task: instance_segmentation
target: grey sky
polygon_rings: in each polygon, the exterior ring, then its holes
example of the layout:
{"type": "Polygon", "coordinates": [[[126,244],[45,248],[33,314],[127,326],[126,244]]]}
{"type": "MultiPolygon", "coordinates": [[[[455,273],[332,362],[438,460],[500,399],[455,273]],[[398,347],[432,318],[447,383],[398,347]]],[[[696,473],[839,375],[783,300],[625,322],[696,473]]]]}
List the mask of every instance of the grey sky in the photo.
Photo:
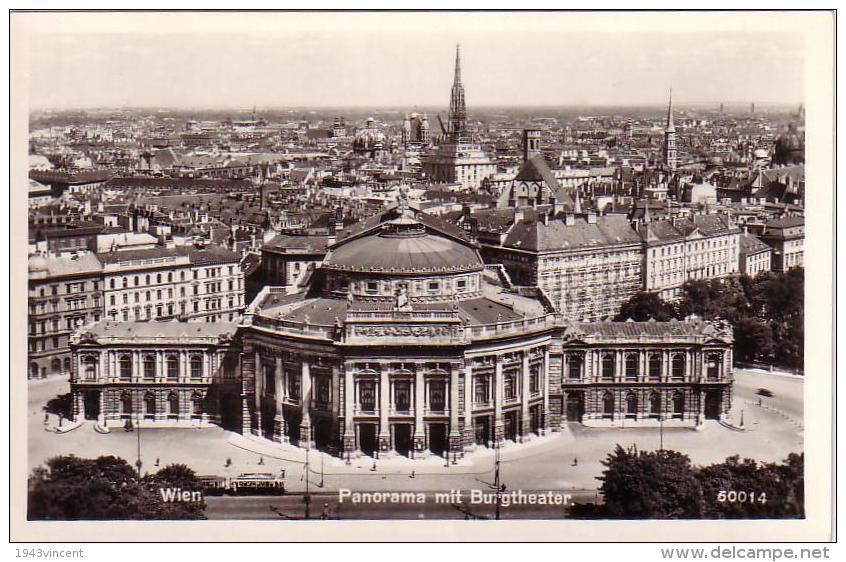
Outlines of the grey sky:
{"type": "Polygon", "coordinates": [[[681,32],[521,31],[520,14],[513,14],[515,31],[480,31],[469,26],[465,32],[453,25],[445,31],[403,30],[389,24],[380,31],[350,24],[344,29],[262,29],[246,32],[244,26],[233,26],[232,32],[189,32],[190,27],[155,33],[141,25],[137,31],[116,33],[110,31],[41,33],[30,36],[30,105],[34,108],[142,106],[191,107],[380,106],[447,105],[451,85],[455,42],[461,41],[463,74],[468,105],[636,105],[664,103],[670,86],[678,103],[714,102],[799,104],[804,98],[803,35],[789,32],[681,32]]]}

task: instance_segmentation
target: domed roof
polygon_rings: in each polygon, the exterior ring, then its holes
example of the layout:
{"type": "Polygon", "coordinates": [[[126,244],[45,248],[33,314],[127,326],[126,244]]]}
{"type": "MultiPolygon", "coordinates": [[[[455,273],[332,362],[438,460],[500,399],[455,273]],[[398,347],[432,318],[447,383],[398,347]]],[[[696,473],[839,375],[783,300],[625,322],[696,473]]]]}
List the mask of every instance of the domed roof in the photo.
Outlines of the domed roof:
{"type": "Polygon", "coordinates": [[[324,262],[325,267],[349,271],[364,272],[413,274],[418,273],[458,273],[466,271],[481,271],[484,266],[478,252],[472,247],[455,240],[429,232],[418,222],[404,217],[384,224],[381,231],[343,242],[331,250],[324,262]]]}
{"type": "Polygon", "coordinates": [[[34,272],[49,271],[49,266],[47,261],[43,256],[36,255],[29,258],[28,265],[28,272],[34,272]]]}

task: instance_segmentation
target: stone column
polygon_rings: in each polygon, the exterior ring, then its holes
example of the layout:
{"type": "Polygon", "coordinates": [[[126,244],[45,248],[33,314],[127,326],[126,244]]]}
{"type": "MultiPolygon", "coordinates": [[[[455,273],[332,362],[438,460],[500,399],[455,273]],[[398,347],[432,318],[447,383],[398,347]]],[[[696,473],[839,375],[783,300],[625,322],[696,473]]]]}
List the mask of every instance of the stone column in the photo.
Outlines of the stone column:
{"type": "Polygon", "coordinates": [[[472,366],[470,361],[466,361],[464,368],[465,375],[464,380],[464,421],[465,419],[464,432],[465,450],[472,451],[475,447],[474,438],[475,438],[472,415],[473,401],[473,393],[474,395],[473,385],[472,366]]]}
{"type": "MultiPolygon", "coordinates": [[[[550,355],[549,346],[544,347],[544,356],[542,368],[542,380],[543,406],[541,427],[543,432],[547,431],[552,427],[551,416],[549,411],[550,395],[551,390],[549,384],[550,355]]],[[[582,367],[586,372],[587,366],[587,355],[585,352],[582,367]]],[[[566,404],[562,402],[561,409],[565,408],[566,404]]],[[[565,419],[564,414],[560,418],[565,419]]],[[[563,355],[561,360],[563,364],[563,355]]],[[[564,400],[563,395],[561,400],[564,400]]]]}
{"type": "Polygon", "coordinates": [[[500,356],[496,356],[496,361],[494,383],[495,402],[494,419],[494,433],[493,440],[497,443],[501,441],[503,437],[504,429],[503,415],[502,408],[504,395],[503,380],[503,368],[500,356]]]}
{"type": "Polygon", "coordinates": [[[256,425],[257,426],[252,428],[252,434],[260,436],[261,434],[263,425],[262,423],[261,399],[263,392],[263,363],[260,352],[255,350],[255,360],[254,365],[255,373],[254,378],[255,391],[254,402],[256,425]]]}
{"type": "Polygon", "coordinates": [[[287,443],[288,439],[286,423],[283,413],[283,399],[284,395],[283,370],[282,358],[276,355],[275,360],[275,378],[274,376],[275,387],[276,409],[274,418],[273,433],[273,441],[281,443],[287,443]]]}
{"type": "Polygon", "coordinates": [[[378,435],[379,449],[380,453],[386,453],[391,450],[389,423],[390,395],[389,377],[386,365],[382,365],[380,369],[379,397],[380,401],[379,410],[379,430],[378,435]]]}
{"type": "Polygon", "coordinates": [[[417,365],[415,369],[415,384],[414,388],[415,408],[415,422],[413,438],[414,446],[415,455],[423,454],[426,449],[426,438],[423,418],[426,405],[425,398],[425,381],[421,365],[417,365]]]}
{"type": "Polygon", "coordinates": [[[456,366],[452,365],[450,369],[449,396],[449,414],[450,418],[449,441],[449,448],[451,452],[458,452],[461,448],[461,435],[459,431],[459,394],[458,390],[459,374],[456,366]]]}
{"type": "Polygon", "coordinates": [[[73,397],[73,421],[82,421],[84,418],[84,406],[83,393],[79,390],[75,390],[73,397]]]}
{"type": "Polygon", "coordinates": [[[521,441],[527,439],[529,435],[531,426],[531,417],[529,409],[530,389],[530,371],[529,350],[524,350],[522,358],[522,372],[519,380],[521,395],[521,412],[522,418],[519,436],[521,441]]]}
{"type": "Polygon", "coordinates": [[[355,451],[357,442],[354,421],[354,415],[355,393],[353,372],[350,366],[344,364],[344,397],[343,395],[344,421],[343,450],[345,455],[352,455],[355,451]]]}
{"type": "Polygon", "coordinates": [[[301,446],[306,443],[308,447],[313,447],[313,442],[311,428],[310,410],[312,395],[312,384],[310,370],[310,363],[303,360],[302,365],[301,397],[302,415],[300,430],[300,436],[301,446]]]}

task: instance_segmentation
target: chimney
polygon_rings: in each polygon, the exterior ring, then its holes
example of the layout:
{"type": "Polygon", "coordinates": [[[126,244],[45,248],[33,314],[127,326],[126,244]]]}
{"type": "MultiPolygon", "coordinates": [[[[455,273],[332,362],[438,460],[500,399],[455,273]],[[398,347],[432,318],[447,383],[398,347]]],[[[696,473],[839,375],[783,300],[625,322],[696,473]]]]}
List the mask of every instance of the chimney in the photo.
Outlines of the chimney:
{"type": "Polygon", "coordinates": [[[544,225],[548,225],[549,223],[549,213],[545,212],[543,213],[541,213],[542,220],[544,225]]]}
{"type": "Polygon", "coordinates": [[[588,212],[586,216],[588,225],[589,224],[596,224],[597,220],[597,216],[596,213],[592,212],[588,212]]]}
{"type": "Polygon", "coordinates": [[[566,213],[564,222],[566,226],[573,226],[575,223],[575,215],[572,213],[566,213]]]}

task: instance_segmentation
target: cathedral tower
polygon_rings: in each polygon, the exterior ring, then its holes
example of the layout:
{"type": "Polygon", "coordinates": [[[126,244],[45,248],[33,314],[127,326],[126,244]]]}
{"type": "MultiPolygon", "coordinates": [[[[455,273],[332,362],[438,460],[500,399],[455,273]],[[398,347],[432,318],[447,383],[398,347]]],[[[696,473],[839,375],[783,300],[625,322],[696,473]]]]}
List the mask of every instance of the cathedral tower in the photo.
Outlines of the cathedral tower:
{"type": "Polygon", "coordinates": [[[676,170],[678,163],[678,159],[676,143],[677,138],[673,118],[672,93],[670,89],[670,95],[668,111],[667,123],[665,131],[664,146],[663,152],[665,165],[670,170],[676,170]]]}
{"type": "Polygon", "coordinates": [[[452,140],[457,142],[463,139],[466,135],[466,109],[464,89],[461,79],[460,52],[460,46],[456,45],[456,50],[455,69],[454,80],[451,92],[449,115],[448,133],[452,140]]]}

